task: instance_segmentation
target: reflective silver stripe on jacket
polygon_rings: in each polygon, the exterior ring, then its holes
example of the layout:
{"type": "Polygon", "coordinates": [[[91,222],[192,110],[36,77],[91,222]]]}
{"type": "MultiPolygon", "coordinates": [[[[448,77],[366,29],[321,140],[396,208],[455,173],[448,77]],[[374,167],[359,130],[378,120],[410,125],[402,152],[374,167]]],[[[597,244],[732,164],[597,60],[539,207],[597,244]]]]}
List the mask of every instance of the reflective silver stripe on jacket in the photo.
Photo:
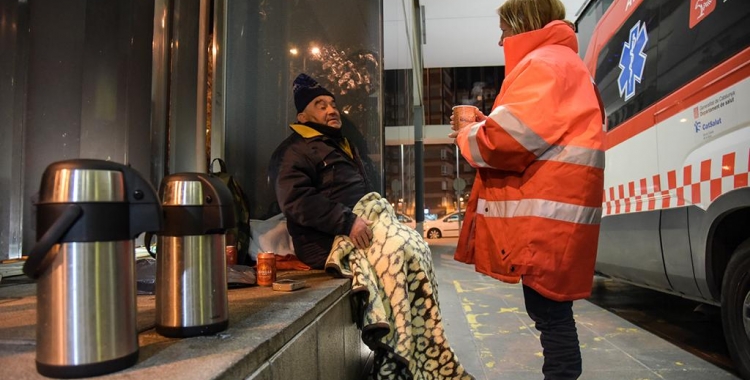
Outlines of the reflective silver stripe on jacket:
{"type": "Polygon", "coordinates": [[[600,150],[593,149],[575,146],[565,146],[553,145],[536,160],[540,160],[556,161],[581,165],[592,167],[600,169],[604,169],[605,163],[605,153],[600,150]]]}
{"type": "MultiPolygon", "coordinates": [[[[503,106],[498,106],[488,117],[494,121],[527,150],[537,156],[537,160],[549,160],[588,166],[604,170],[605,160],[604,151],[575,146],[550,145],[540,136],[522,122],[503,106]]],[[[486,123],[477,123],[470,126],[469,140],[470,154],[477,167],[494,168],[485,162],[479,149],[476,136],[480,128],[486,123]]]]}
{"type": "Polygon", "coordinates": [[[478,167],[487,168],[493,168],[485,162],[481,155],[477,142],[476,136],[481,127],[486,123],[484,122],[479,122],[473,124],[469,126],[470,130],[468,138],[470,148],[470,152],[472,159],[478,167]]]}
{"type": "Polygon", "coordinates": [[[538,157],[548,150],[550,146],[545,140],[517,118],[504,106],[498,106],[488,117],[492,119],[527,150],[538,157]]]}
{"type": "Polygon", "coordinates": [[[588,207],[541,199],[527,199],[516,201],[489,201],[479,198],[477,206],[477,213],[486,217],[525,217],[530,216],[556,220],[580,224],[586,224],[595,225],[600,223],[602,211],[600,207],[588,207]]]}

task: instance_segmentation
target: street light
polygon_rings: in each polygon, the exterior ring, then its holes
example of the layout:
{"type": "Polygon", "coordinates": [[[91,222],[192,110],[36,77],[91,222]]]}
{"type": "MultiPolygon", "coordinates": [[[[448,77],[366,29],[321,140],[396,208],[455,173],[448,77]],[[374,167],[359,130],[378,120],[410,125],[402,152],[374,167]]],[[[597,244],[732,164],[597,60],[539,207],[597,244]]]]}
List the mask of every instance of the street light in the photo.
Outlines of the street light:
{"type": "MultiPolygon", "coordinates": [[[[309,54],[315,57],[319,57],[321,54],[321,50],[318,46],[314,46],[309,49],[309,54]]],[[[300,51],[295,47],[291,47],[293,48],[290,48],[289,52],[292,56],[297,57],[300,55],[300,51]]],[[[306,72],[306,66],[307,54],[302,54],[302,72],[306,72]]],[[[291,61],[290,63],[290,68],[291,66],[291,61]]]]}

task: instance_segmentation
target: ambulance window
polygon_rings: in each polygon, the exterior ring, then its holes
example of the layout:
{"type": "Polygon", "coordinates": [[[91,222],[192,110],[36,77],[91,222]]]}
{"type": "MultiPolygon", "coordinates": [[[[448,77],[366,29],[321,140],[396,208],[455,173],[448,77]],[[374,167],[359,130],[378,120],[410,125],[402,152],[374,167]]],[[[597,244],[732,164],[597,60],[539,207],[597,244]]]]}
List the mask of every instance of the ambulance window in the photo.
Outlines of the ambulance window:
{"type": "Polygon", "coordinates": [[[656,86],[657,45],[652,37],[658,34],[660,25],[658,17],[659,1],[651,0],[640,5],[614,35],[607,44],[603,46],[597,58],[596,82],[601,93],[608,118],[608,129],[612,129],[654,103],[658,98],[656,86]],[[643,46],[642,52],[639,46],[643,46]]]}
{"type": "Polygon", "coordinates": [[[579,54],[582,59],[584,58],[597,23],[610,6],[614,0],[597,0],[589,2],[581,16],[576,20],[576,28],[578,36],[579,46],[579,54]]]}
{"type": "Polygon", "coordinates": [[[657,89],[660,98],[667,96],[690,82],[722,62],[750,46],[750,28],[747,23],[750,16],[750,1],[729,0],[724,2],[716,1],[704,8],[702,17],[699,6],[691,10],[691,4],[696,2],[677,1],[664,2],[660,9],[661,25],[658,43],[659,57],[657,65],[657,89]]]}
{"type": "Polygon", "coordinates": [[[649,106],[679,89],[722,62],[750,46],[750,30],[747,26],[747,21],[750,17],[750,1],[733,0],[708,2],[706,8],[694,7],[695,1],[644,0],[599,53],[595,80],[601,92],[608,118],[608,129],[611,130],[649,106]],[[641,31],[645,31],[647,38],[643,52],[639,48],[639,41],[644,42],[641,31]]]}

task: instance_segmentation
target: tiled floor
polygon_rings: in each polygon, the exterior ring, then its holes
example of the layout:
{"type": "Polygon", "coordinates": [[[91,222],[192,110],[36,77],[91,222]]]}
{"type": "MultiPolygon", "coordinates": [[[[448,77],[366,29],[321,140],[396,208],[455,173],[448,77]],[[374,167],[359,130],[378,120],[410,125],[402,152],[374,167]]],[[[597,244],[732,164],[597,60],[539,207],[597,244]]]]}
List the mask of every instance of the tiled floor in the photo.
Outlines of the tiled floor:
{"type": "MultiPolygon", "coordinates": [[[[472,267],[452,260],[456,239],[429,240],[439,284],[439,299],[448,339],[463,365],[479,380],[509,380],[542,379],[541,368],[543,360],[537,332],[525,311],[521,286],[506,284],[476,273],[472,267]]],[[[574,309],[582,352],[584,371],[581,380],[703,380],[740,379],[734,373],[719,367],[649,332],[589,301],[583,300],[574,302],[574,309]]]]}

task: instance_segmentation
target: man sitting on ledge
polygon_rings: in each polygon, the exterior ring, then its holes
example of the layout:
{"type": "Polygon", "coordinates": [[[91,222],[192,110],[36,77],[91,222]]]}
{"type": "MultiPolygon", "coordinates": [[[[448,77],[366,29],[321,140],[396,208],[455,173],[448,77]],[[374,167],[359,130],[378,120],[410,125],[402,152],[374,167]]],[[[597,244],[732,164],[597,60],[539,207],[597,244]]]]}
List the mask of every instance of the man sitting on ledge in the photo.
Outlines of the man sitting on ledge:
{"type": "Polygon", "coordinates": [[[364,341],[375,354],[372,376],[376,379],[473,379],[459,362],[444,335],[430,250],[420,235],[414,230],[398,222],[390,204],[378,194],[370,191],[363,164],[356,150],[341,134],[341,119],[332,94],[307,75],[301,74],[294,80],[294,95],[298,124],[290,125],[294,133],[281,143],[272,156],[269,171],[280,209],[287,219],[287,228],[299,260],[315,269],[325,269],[334,276],[352,278],[352,291],[356,306],[356,319],[364,341]]]}
{"type": "Polygon", "coordinates": [[[358,152],[341,133],[342,121],[332,93],[324,88],[316,81],[305,74],[300,74],[293,82],[294,97],[298,123],[290,125],[293,133],[280,144],[273,154],[270,162],[269,173],[280,209],[286,218],[288,231],[292,238],[295,252],[299,260],[315,269],[323,269],[336,235],[347,235],[358,248],[367,248],[372,237],[368,221],[355,215],[352,210],[355,204],[372,189],[364,173],[364,168],[358,152]]]}

